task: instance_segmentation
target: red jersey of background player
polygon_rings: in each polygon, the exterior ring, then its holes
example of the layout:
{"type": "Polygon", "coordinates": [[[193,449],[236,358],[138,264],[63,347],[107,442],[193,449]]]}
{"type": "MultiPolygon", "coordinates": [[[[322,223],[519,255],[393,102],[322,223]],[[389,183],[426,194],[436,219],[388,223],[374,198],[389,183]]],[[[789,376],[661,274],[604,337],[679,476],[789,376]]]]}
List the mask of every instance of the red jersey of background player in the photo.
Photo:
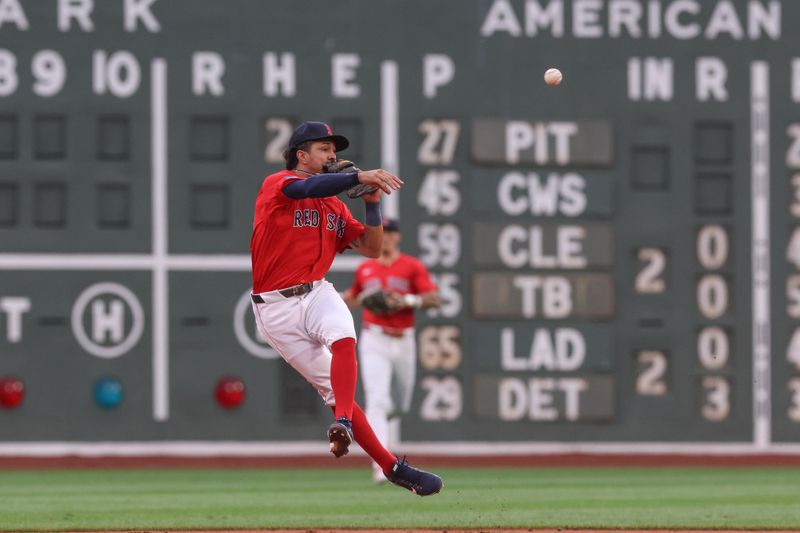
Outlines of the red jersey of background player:
{"type": "Polygon", "coordinates": [[[268,176],[264,181],[256,199],[253,234],[250,243],[253,269],[253,293],[260,293],[289,287],[322,279],[329,269],[336,254],[346,250],[349,244],[364,232],[364,226],[354,218],[345,204],[336,197],[293,199],[285,195],[281,190],[290,182],[302,179],[288,169],[268,176]]]}
{"type": "MultiPolygon", "coordinates": [[[[428,271],[422,262],[416,258],[406,254],[400,253],[397,259],[388,266],[375,259],[370,259],[363,261],[356,271],[353,284],[350,290],[354,298],[362,292],[381,288],[394,291],[400,294],[420,294],[436,290],[436,286],[431,279],[428,271]]],[[[394,328],[406,328],[413,327],[415,322],[414,315],[415,309],[407,308],[383,314],[375,314],[365,308],[363,312],[363,322],[394,328]]]]}

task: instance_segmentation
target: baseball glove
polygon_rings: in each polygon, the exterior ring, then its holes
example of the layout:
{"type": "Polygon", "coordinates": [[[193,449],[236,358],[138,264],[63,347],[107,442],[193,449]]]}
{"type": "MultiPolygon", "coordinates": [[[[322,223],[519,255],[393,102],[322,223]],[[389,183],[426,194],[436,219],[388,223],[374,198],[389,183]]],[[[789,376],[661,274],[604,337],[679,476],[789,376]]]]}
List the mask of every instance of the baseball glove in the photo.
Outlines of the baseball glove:
{"type": "Polygon", "coordinates": [[[393,310],[387,297],[387,293],[381,289],[363,293],[359,297],[360,304],[365,308],[376,314],[383,314],[393,310]]]}
{"type": "MultiPolygon", "coordinates": [[[[354,163],[348,160],[338,160],[334,162],[326,164],[324,168],[326,173],[340,173],[359,172],[360,170],[354,163]]],[[[378,188],[374,186],[360,183],[346,191],[347,196],[351,198],[358,198],[366,194],[374,193],[378,188]]]]}

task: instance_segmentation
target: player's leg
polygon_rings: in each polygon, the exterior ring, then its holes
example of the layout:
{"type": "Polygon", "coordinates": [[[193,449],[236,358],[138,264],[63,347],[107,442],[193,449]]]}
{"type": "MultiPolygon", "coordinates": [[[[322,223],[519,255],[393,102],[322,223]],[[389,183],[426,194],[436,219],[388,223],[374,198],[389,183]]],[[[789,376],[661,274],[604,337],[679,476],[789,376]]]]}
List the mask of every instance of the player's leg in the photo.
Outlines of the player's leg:
{"type": "Polygon", "coordinates": [[[332,284],[324,280],[308,295],[305,317],[305,325],[309,336],[329,348],[332,354],[330,373],[333,390],[337,398],[335,417],[351,419],[358,372],[355,343],[356,335],[352,314],[332,284]]]}
{"type": "Polygon", "coordinates": [[[393,369],[394,381],[396,385],[398,402],[397,409],[404,414],[410,411],[416,376],[416,345],[414,332],[410,330],[407,334],[400,338],[394,340],[398,351],[397,355],[393,360],[393,369]]]}
{"type": "MultiPolygon", "coordinates": [[[[332,356],[327,347],[312,341],[304,341],[296,340],[289,346],[279,343],[274,343],[273,347],[280,353],[287,363],[302,375],[317,391],[329,407],[335,412],[336,401],[331,382],[331,368],[332,356]]],[[[341,419],[334,422],[328,429],[328,437],[331,444],[331,451],[337,458],[347,454],[351,443],[354,440],[351,421],[346,419],[341,419]]]]}
{"type": "Polygon", "coordinates": [[[352,430],[353,409],[358,372],[355,342],[356,335],[352,315],[349,309],[333,285],[323,280],[308,296],[305,306],[305,324],[308,335],[330,349],[331,361],[328,373],[333,394],[336,399],[334,409],[336,421],[329,427],[328,436],[331,443],[331,452],[338,457],[346,454],[353,439],[352,430]]]}
{"type": "Polygon", "coordinates": [[[395,485],[405,488],[421,496],[433,495],[441,490],[443,483],[440,477],[432,473],[410,466],[405,459],[399,460],[384,447],[374,433],[365,414],[356,402],[353,411],[353,431],[355,439],[362,448],[375,462],[379,464],[386,478],[395,485]]]}
{"type": "MultiPolygon", "coordinates": [[[[385,449],[386,437],[379,439],[382,430],[388,437],[388,415],[392,408],[391,389],[393,362],[404,356],[406,364],[401,366],[403,373],[402,379],[413,387],[415,360],[414,336],[412,332],[400,339],[385,336],[372,330],[364,330],[361,335],[359,352],[361,356],[362,380],[367,401],[367,417],[363,415],[357,403],[354,408],[353,429],[356,440],[375,462],[386,479],[421,496],[436,494],[441,490],[443,480],[434,474],[410,466],[405,460],[399,461],[385,449]]],[[[403,400],[410,402],[411,389],[403,400]]]]}
{"type": "Polygon", "coordinates": [[[356,343],[354,337],[346,337],[333,342],[331,346],[332,358],[330,372],[332,388],[338,400],[335,411],[335,419],[345,418],[352,421],[353,406],[356,388],[358,371],[356,353],[356,343]]]}
{"type": "MultiPolygon", "coordinates": [[[[436,494],[441,490],[443,484],[441,478],[431,473],[410,466],[405,460],[399,460],[385,448],[373,431],[365,414],[358,404],[354,402],[353,409],[352,430],[353,438],[380,467],[386,478],[394,484],[407,489],[421,496],[436,494]]],[[[330,382],[330,354],[325,347],[318,346],[306,352],[302,352],[286,360],[296,369],[316,388],[327,404],[334,410],[336,401],[330,382]]]]}
{"type": "Polygon", "coordinates": [[[392,365],[388,352],[390,348],[385,342],[382,334],[365,328],[361,334],[359,341],[360,364],[363,390],[365,395],[365,411],[370,424],[378,437],[384,444],[388,443],[388,415],[393,407],[391,395],[392,365]]]}
{"type": "MultiPolygon", "coordinates": [[[[371,329],[363,329],[359,338],[359,364],[365,396],[365,409],[367,418],[375,434],[384,447],[389,445],[389,422],[388,417],[393,407],[391,395],[392,365],[389,351],[391,347],[384,335],[371,329]]],[[[383,470],[377,462],[373,466],[373,479],[377,482],[385,481],[383,470]]]]}
{"type": "MultiPolygon", "coordinates": [[[[323,283],[319,283],[307,296],[287,298],[271,294],[267,303],[253,305],[258,327],[273,348],[318,391],[328,405],[335,405],[331,376],[332,355],[327,346],[335,343],[324,340],[330,337],[337,339],[350,339],[352,343],[349,348],[353,352],[352,359],[355,360],[354,338],[355,332],[351,314],[337,293],[333,291],[344,308],[344,313],[333,314],[329,313],[330,305],[325,305],[330,298],[314,299],[313,295],[328,294],[320,289],[323,283]],[[330,316],[332,320],[320,320],[319,316],[330,316]]],[[[353,439],[349,419],[331,425],[328,431],[333,453],[338,457],[347,453],[348,448],[353,439]]],[[[355,366],[348,372],[352,375],[352,391],[349,395],[351,400],[349,409],[352,417],[352,399],[354,395],[357,370],[355,366]]],[[[344,346],[345,356],[348,349],[346,341],[336,346],[344,346]]],[[[346,392],[341,397],[348,398],[346,392]]]]}
{"type": "Polygon", "coordinates": [[[261,334],[286,362],[305,378],[318,392],[327,405],[333,406],[334,402],[330,379],[331,354],[327,348],[306,335],[303,316],[304,309],[297,297],[271,303],[253,305],[257,326],[261,334]]]}
{"type": "Polygon", "coordinates": [[[416,352],[415,335],[413,330],[409,330],[402,338],[387,338],[392,349],[391,358],[391,379],[390,391],[393,407],[387,414],[387,428],[386,439],[381,441],[390,446],[401,441],[401,416],[410,411],[416,376],[416,352]]]}
{"type": "Polygon", "coordinates": [[[373,460],[380,468],[382,472],[389,472],[397,460],[397,457],[390,453],[385,447],[379,439],[369,421],[367,416],[356,402],[353,411],[353,431],[355,440],[373,460]]]}
{"type": "MultiPolygon", "coordinates": [[[[324,303],[332,300],[330,293],[321,299],[324,305],[314,306],[314,300],[291,298],[284,301],[276,301],[277,305],[257,304],[253,306],[257,324],[262,334],[279,354],[308,381],[313,385],[328,405],[335,409],[336,401],[331,380],[332,353],[326,347],[343,338],[356,338],[351,313],[333,287],[327,284],[346,312],[336,314],[337,319],[328,320],[321,323],[318,317],[311,319],[309,309],[326,309],[324,303]],[[330,339],[330,342],[319,342],[323,339],[330,339]],[[349,317],[349,322],[341,317],[349,317]]],[[[373,432],[365,415],[352,399],[355,391],[351,397],[354,435],[358,435],[359,443],[370,456],[383,467],[393,461],[386,475],[391,482],[423,496],[438,493],[442,485],[441,479],[433,474],[411,467],[404,461],[399,461],[385,449],[373,432]]],[[[319,286],[307,296],[313,296],[319,286]]],[[[342,309],[335,304],[329,307],[342,309]]]]}
{"type": "Polygon", "coordinates": [[[337,458],[347,454],[351,443],[354,440],[352,426],[354,399],[358,372],[355,353],[355,338],[346,337],[338,340],[331,344],[332,359],[329,371],[331,387],[335,398],[342,398],[333,405],[335,421],[329,426],[327,435],[330,443],[330,450],[337,458]]]}

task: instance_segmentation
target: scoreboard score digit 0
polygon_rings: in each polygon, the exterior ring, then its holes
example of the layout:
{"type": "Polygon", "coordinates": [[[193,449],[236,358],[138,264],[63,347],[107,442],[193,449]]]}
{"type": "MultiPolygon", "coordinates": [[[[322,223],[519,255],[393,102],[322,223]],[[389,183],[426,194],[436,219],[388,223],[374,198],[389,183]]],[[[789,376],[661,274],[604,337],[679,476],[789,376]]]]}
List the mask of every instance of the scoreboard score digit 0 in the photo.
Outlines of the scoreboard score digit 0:
{"type": "MultiPolygon", "coordinates": [[[[384,213],[400,219],[404,250],[421,258],[439,285],[443,307],[419,315],[417,387],[411,412],[401,419],[401,446],[427,450],[536,450],[553,445],[644,448],[670,443],[697,450],[791,448],[800,438],[800,76],[799,38],[786,22],[800,19],[800,4],[789,0],[479,0],[472,10],[454,12],[449,3],[415,0],[368,9],[366,1],[312,2],[320,22],[295,33],[308,5],[246,1],[236,13],[207,0],[47,3],[10,0],[0,14],[0,373],[25,382],[25,401],[0,411],[0,439],[13,442],[174,441],[247,441],[269,454],[271,440],[316,444],[329,412],[256,333],[247,305],[251,209],[262,178],[282,167],[281,151],[299,120],[325,120],[352,141],[345,156],[365,168],[384,167],[401,175],[407,186],[384,202],[384,213]],[[110,376],[123,387],[120,404],[108,409],[92,403],[92,385],[110,376]],[[244,383],[235,405],[216,405],[214,387],[225,380],[244,383]],[[541,75],[553,66],[565,74],[557,88],[545,85],[541,75]]],[[[341,291],[348,287],[359,258],[345,253],[328,276],[341,291]]]]}

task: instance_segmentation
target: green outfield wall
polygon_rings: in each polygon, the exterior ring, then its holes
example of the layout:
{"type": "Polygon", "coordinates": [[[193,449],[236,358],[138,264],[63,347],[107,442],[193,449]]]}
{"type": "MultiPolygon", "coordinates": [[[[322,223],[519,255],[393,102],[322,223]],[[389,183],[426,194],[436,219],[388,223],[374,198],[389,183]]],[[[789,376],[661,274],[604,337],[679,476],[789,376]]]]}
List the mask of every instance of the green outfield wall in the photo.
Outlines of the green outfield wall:
{"type": "MultiPolygon", "coordinates": [[[[254,199],[263,177],[282,168],[281,153],[294,126],[303,120],[325,120],[352,141],[344,155],[364,168],[386,167],[406,180],[401,192],[384,201],[384,214],[400,219],[404,250],[419,256],[434,274],[444,300],[441,309],[419,314],[417,383],[412,409],[401,421],[401,439],[445,452],[457,444],[492,450],[492,442],[531,445],[627,444],[633,446],[735,444],[758,450],[789,449],[800,440],[800,35],[800,3],[792,0],[341,0],[336,2],[240,0],[0,0],[0,377],[18,378],[26,387],[23,402],[0,409],[0,442],[24,443],[319,442],[330,415],[315,393],[257,336],[249,307],[249,242],[254,199]],[[214,400],[215,383],[232,375],[246,386],[244,403],[228,410],[214,400]],[[109,377],[123,387],[119,404],[103,407],[95,401],[94,386],[109,377]],[[563,71],[563,83],[546,86],[542,73],[553,66],[563,71]]],[[[328,279],[345,290],[360,259],[349,253],[338,258],[328,279]]],[[[363,217],[361,202],[348,200],[356,216],[363,217]]]]}

